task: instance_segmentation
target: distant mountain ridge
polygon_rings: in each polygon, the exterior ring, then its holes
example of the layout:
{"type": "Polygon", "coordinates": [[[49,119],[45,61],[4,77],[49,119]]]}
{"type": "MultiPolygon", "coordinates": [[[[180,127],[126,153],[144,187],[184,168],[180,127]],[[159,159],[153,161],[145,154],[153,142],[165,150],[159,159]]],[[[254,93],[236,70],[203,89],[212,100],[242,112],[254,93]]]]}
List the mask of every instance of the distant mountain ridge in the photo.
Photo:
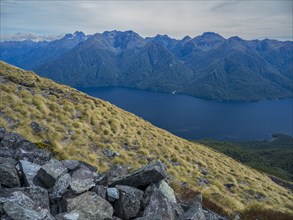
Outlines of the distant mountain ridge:
{"type": "Polygon", "coordinates": [[[12,42],[1,42],[1,59],[19,67],[33,70],[40,75],[71,86],[80,87],[122,86],[157,91],[170,92],[175,91],[201,98],[223,100],[240,100],[244,101],[293,97],[292,79],[293,81],[293,41],[282,42],[275,40],[244,40],[238,37],[233,37],[226,39],[217,33],[207,32],[194,38],[186,36],[181,40],[173,39],[166,35],[160,35],[144,38],[132,31],[106,31],[102,34],[86,35],[80,31],[73,34],[66,34],[63,38],[49,42],[34,42],[30,41],[12,42]]]}

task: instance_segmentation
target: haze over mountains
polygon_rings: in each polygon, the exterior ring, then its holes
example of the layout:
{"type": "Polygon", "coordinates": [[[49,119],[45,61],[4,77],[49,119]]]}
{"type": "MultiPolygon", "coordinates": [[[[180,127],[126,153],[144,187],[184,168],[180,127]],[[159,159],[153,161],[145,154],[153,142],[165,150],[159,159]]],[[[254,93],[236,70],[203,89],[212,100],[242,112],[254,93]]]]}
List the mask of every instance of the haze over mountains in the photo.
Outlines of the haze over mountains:
{"type": "Polygon", "coordinates": [[[1,59],[12,64],[25,69],[33,70],[40,75],[71,86],[80,87],[120,86],[157,91],[184,93],[201,98],[227,100],[256,100],[292,97],[293,63],[293,41],[282,42],[274,40],[253,40],[247,41],[237,37],[226,39],[216,33],[208,32],[194,38],[185,37],[181,40],[172,39],[166,35],[158,35],[154,37],[144,38],[132,31],[108,31],[87,36],[81,32],[66,35],[61,39],[49,42],[20,41],[1,42],[1,59]]]}

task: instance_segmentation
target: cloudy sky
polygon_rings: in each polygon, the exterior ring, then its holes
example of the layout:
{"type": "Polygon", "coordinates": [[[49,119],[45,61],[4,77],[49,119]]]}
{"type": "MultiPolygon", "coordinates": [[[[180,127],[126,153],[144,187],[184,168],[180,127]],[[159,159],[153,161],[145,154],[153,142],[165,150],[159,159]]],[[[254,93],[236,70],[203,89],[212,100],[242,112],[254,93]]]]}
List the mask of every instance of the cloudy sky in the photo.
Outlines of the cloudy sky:
{"type": "Polygon", "coordinates": [[[1,40],[30,38],[36,40],[44,38],[49,40],[55,37],[59,37],[63,34],[68,33],[72,33],[77,30],[82,31],[87,34],[100,33],[106,30],[133,30],[142,36],[153,36],[157,34],[167,34],[174,38],[180,39],[187,35],[194,37],[208,31],[216,32],[225,37],[229,37],[237,35],[245,39],[256,39],[271,38],[285,40],[292,40],[293,31],[292,16],[293,0],[219,0],[157,1],[146,0],[126,1],[120,1],[52,0],[1,0],[1,40]]]}

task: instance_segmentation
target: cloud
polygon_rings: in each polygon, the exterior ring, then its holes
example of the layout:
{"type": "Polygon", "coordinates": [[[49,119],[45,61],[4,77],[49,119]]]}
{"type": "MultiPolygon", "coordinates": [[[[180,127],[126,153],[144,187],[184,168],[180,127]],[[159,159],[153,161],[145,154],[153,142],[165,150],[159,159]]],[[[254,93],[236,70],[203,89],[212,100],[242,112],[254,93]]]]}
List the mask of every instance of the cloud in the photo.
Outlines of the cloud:
{"type": "Polygon", "coordinates": [[[261,38],[267,36],[291,36],[292,40],[292,1],[263,1],[259,0],[253,1],[239,1],[234,0],[224,1],[72,1],[62,1],[58,0],[46,1],[13,1],[1,0],[1,33],[5,34],[18,32],[33,33],[39,35],[51,35],[71,33],[77,30],[81,30],[88,34],[91,34],[108,30],[133,30],[144,36],[153,36],[158,33],[163,34],[167,34],[175,38],[182,38],[187,35],[194,37],[208,31],[218,32],[224,36],[229,37],[237,35],[245,39],[261,38]]]}
{"type": "Polygon", "coordinates": [[[1,34],[1,38],[0,41],[21,41],[25,40],[40,41],[50,41],[61,38],[64,36],[62,35],[36,35],[32,33],[23,33],[17,32],[19,33],[15,33],[1,34]]]}

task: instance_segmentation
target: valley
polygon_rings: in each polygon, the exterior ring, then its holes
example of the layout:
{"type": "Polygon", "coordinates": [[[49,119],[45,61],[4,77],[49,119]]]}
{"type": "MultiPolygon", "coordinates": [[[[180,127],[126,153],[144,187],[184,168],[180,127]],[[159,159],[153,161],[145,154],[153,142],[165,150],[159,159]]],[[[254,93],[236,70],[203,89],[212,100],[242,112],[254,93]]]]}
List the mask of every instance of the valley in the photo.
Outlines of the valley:
{"type": "Polygon", "coordinates": [[[199,143],[194,143],[178,137],[160,128],[154,126],[150,123],[109,103],[93,97],[69,87],[38,76],[32,72],[22,70],[1,61],[0,65],[1,99],[0,126],[5,128],[9,131],[16,132],[39,147],[50,150],[55,158],[64,159],[77,159],[98,167],[99,172],[103,173],[115,165],[119,165],[131,171],[141,167],[151,161],[161,160],[167,167],[170,177],[174,181],[173,186],[176,192],[176,185],[185,185],[196,191],[200,191],[210,204],[217,204],[226,215],[232,216],[238,213],[253,212],[258,206],[258,213],[274,213],[275,211],[292,214],[292,192],[274,183],[267,175],[236,161],[225,155],[199,143]]]}

